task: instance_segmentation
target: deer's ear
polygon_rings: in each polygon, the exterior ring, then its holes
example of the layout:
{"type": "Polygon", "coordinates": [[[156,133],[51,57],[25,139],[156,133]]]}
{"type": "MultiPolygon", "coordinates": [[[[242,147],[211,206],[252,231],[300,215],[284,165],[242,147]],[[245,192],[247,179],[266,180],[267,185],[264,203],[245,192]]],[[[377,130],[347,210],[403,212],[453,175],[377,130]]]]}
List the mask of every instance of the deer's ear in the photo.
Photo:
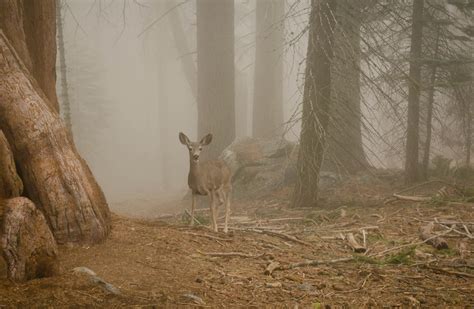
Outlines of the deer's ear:
{"type": "Polygon", "coordinates": [[[204,146],[209,145],[211,142],[213,137],[211,133],[208,134],[204,137],[201,139],[200,144],[204,146]]]}
{"type": "Polygon", "coordinates": [[[189,145],[190,141],[189,139],[184,133],[180,132],[179,134],[179,138],[180,142],[184,145],[189,145]]]}

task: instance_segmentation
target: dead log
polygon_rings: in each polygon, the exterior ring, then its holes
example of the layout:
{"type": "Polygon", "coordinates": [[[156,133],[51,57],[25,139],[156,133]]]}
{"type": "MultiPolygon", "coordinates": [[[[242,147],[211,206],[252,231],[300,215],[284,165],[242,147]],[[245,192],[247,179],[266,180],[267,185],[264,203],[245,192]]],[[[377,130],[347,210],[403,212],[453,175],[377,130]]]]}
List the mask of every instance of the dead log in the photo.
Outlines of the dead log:
{"type": "Polygon", "coordinates": [[[420,238],[428,244],[439,250],[440,249],[447,249],[448,245],[445,239],[440,237],[437,237],[434,233],[433,235],[432,231],[434,227],[434,222],[430,222],[429,224],[421,228],[420,229],[420,238]]]}
{"type": "Polygon", "coordinates": [[[55,110],[49,107],[39,86],[25,67],[4,34],[0,30],[0,127],[10,144],[29,198],[42,210],[58,243],[94,243],[104,240],[110,229],[110,213],[104,196],[85,161],[79,156],[72,139],[63,122],[55,110]]]}
{"type": "Polygon", "coordinates": [[[52,276],[58,272],[59,262],[57,256],[58,252],[56,243],[44,217],[40,210],[29,200],[23,197],[19,197],[0,201],[0,250],[7,267],[7,277],[15,281],[23,281],[31,279],[52,276]]]}
{"type": "Polygon", "coordinates": [[[346,235],[346,239],[349,245],[355,253],[364,253],[366,250],[366,248],[358,243],[353,234],[354,233],[349,233],[346,235]]]}
{"type": "Polygon", "coordinates": [[[0,198],[10,198],[17,197],[21,195],[23,190],[23,184],[17,172],[11,149],[2,131],[0,131],[0,198]]]}

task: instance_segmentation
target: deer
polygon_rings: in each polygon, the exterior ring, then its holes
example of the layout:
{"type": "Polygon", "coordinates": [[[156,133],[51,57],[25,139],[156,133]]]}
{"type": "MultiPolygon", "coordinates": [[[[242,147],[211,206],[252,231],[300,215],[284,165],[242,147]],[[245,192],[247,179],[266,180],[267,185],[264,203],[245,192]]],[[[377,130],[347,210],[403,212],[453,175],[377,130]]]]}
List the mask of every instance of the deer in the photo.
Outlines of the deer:
{"type": "Polygon", "coordinates": [[[217,220],[217,207],[225,203],[226,207],[225,216],[224,233],[228,233],[228,224],[230,213],[230,197],[232,189],[231,180],[231,171],[227,164],[221,160],[213,160],[200,162],[200,155],[203,147],[209,145],[212,141],[213,135],[210,133],[205,136],[198,142],[191,142],[184,133],[179,132],[179,141],[189,149],[189,162],[188,185],[192,193],[191,218],[190,226],[194,225],[194,214],[197,195],[206,196],[210,197],[211,229],[218,233],[217,220]],[[220,203],[216,205],[216,200],[220,203]]]}

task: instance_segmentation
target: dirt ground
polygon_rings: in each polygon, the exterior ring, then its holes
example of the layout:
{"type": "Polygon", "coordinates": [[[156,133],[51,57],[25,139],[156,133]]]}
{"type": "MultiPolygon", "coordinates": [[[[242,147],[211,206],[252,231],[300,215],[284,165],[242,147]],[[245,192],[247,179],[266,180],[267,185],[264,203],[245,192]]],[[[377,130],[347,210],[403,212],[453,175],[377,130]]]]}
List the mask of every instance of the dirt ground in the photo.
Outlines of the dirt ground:
{"type": "MultiPolygon", "coordinates": [[[[60,254],[62,271],[59,276],[34,280],[21,284],[14,284],[5,280],[0,281],[0,307],[127,307],[142,308],[188,306],[205,307],[234,307],[257,308],[267,307],[314,308],[362,308],[366,307],[399,308],[474,308],[474,235],[474,204],[465,201],[447,202],[442,196],[421,202],[386,200],[393,190],[373,182],[363,187],[349,184],[326,192],[323,201],[327,207],[316,209],[289,209],[289,189],[282,190],[264,198],[234,203],[231,230],[229,234],[211,232],[205,227],[188,227],[185,215],[155,219],[133,219],[114,214],[112,234],[104,244],[88,247],[61,247],[60,254]],[[434,235],[442,235],[450,248],[438,250],[420,240],[419,229],[434,221],[434,235]],[[104,288],[103,284],[93,282],[89,276],[72,270],[77,267],[87,267],[120,291],[117,295],[104,288]],[[350,232],[360,245],[366,244],[366,252],[355,253],[347,241],[350,232]],[[269,264],[280,266],[270,274],[264,274],[269,264]],[[309,266],[293,264],[310,260],[309,266]]],[[[201,210],[197,219],[207,225],[207,210],[201,210]]]]}

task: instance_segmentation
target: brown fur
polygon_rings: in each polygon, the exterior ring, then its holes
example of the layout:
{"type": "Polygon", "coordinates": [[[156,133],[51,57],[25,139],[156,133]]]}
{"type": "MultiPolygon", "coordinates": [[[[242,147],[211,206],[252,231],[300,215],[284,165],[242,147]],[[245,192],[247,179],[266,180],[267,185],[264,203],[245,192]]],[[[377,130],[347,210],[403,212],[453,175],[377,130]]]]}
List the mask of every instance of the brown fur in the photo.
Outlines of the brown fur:
{"type": "Polygon", "coordinates": [[[210,204],[212,227],[214,231],[217,231],[217,212],[215,202],[216,196],[220,204],[226,204],[226,214],[224,232],[228,231],[228,221],[230,214],[230,195],[232,187],[231,184],[231,171],[225,162],[219,160],[199,162],[199,156],[203,146],[208,145],[212,140],[212,135],[208,134],[199,142],[191,142],[185,134],[180,133],[179,138],[180,142],[188,147],[189,152],[190,168],[188,176],[188,186],[192,191],[191,226],[194,221],[194,212],[196,195],[206,195],[210,197],[210,204]]]}

